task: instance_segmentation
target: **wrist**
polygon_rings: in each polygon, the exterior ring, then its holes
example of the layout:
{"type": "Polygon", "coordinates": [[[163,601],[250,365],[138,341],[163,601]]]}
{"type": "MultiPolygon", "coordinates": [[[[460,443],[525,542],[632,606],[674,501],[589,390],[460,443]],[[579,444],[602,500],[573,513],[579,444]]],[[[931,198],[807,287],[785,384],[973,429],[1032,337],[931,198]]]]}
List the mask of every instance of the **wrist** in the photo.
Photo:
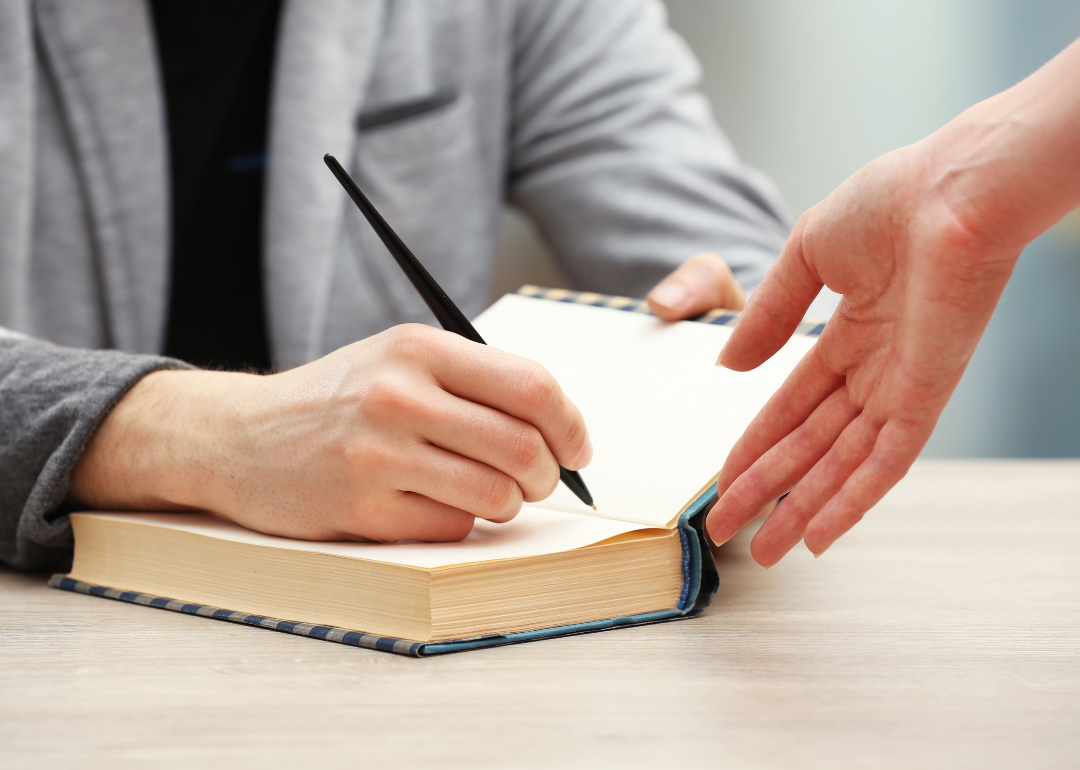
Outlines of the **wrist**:
{"type": "Polygon", "coordinates": [[[158,371],[147,375],[124,395],[100,424],[72,473],[68,500],[73,504],[96,508],[159,510],[214,509],[221,494],[221,469],[237,432],[243,427],[237,404],[243,403],[246,382],[257,375],[199,371],[158,371]]]}
{"type": "MultiPolygon", "coordinates": [[[[984,243],[986,250],[1016,256],[1031,241],[1080,204],[1080,136],[1074,128],[1080,117],[1080,100],[1070,78],[1062,78],[1053,70],[1063,63],[1056,60],[1026,80],[1008,90],[971,107],[940,130],[915,146],[928,161],[930,188],[956,216],[958,222],[984,243]]],[[[1080,65],[1080,49],[1075,45],[1067,52],[1080,65]]]]}

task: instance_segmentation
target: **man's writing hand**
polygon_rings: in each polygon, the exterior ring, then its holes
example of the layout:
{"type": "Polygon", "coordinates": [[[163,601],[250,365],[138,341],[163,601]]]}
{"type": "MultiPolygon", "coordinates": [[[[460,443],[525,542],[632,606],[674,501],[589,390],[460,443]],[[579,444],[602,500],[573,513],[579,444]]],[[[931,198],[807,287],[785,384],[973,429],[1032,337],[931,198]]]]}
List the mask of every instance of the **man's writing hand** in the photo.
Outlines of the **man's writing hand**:
{"type": "Polygon", "coordinates": [[[347,347],[303,367],[271,376],[199,371],[166,371],[148,375],[124,397],[99,428],[72,475],[72,504],[115,509],[207,509],[262,533],[308,539],[457,540],[470,533],[475,516],[501,523],[515,517],[523,501],[538,501],[551,493],[559,479],[559,464],[576,470],[592,458],[584,419],[543,366],[440,330],[414,325],[398,327],[347,347]]]}

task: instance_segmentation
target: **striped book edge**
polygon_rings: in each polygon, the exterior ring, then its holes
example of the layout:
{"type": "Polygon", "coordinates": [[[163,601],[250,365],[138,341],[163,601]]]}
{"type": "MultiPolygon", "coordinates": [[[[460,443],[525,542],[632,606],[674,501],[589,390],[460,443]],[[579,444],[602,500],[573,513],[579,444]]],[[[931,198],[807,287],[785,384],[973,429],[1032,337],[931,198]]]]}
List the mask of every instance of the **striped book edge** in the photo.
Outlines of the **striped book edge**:
{"type": "MultiPolygon", "coordinates": [[[[546,288],[525,284],[514,293],[522,296],[574,304],[581,304],[649,315],[653,315],[645,300],[596,293],[546,288]]],[[[722,326],[734,327],[740,315],[739,311],[717,309],[688,320],[722,326]]],[[[825,322],[807,319],[800,323],[795,332],[801,335],[818,337],[825,328],[825,322]]]]}
{"type": "Polygon", "coordinates": [[[217,620],[235,623],[352,646],[416,658],[523,643],[531,641],[591,633],[632,626],[647,625],[695,617],[701,611],[664,610],[636,615],[611,618],[565,626],[455,640],[424,642],[382,636],[330,626],[283,620],[141,593],[88,584],[61,574],[53,574],[47,582],[51,587],[72,592],[217,620]]]}
{"type": "Polygon", "coordinates": [[[342,629],[337,627],[283,620],[261,615],[253,615],[210,606],[134,592],[93,585],[59,574],[53,574],[49,580],[49,585],[58,589],[192,615],[241,624],[360,647],[414,657],[420,657],[425,643],[342,629]]]}

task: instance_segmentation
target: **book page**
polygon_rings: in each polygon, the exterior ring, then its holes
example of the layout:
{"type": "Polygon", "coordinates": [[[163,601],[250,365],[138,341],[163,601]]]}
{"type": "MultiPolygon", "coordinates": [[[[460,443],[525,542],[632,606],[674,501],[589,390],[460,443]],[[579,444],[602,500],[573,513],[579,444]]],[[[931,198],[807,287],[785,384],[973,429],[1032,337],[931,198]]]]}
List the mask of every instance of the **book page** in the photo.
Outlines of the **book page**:
{"type": "Polygon", "coordinates": [[[673,527],[679,514],[718,473],[728,453],[753,418],[817,339],[797,335],[767,363],[752,372],[741,373],[714,366],[732,328],[697,322],[666,323],[651,315],[507,294],[478,318],[475,325],[488,344],[536,361],[548,368],[584,415],[595,448],[594,459],[581,473],[598,506],[595,514],[562,485],[539,507],[614,518],[659,527],[673,527]]]}
{"type": "Polygon", "coordinates": [[[591,545],[628,532],[644,529],[637,524],[577,516],[553,511],[524,509],[513,521],[503,524],[495,524],[478,519],[470,535],[460,542],[448,543],[403,542],[399,543],[316,542],[278,537],[255,532],[210,514],[190,513],[86,513],[73,516],[92,516],[138,522],[237,542],[274,548],[305,551],[431,569],[460,564],[533,556],[567,551],[591,545]]]}

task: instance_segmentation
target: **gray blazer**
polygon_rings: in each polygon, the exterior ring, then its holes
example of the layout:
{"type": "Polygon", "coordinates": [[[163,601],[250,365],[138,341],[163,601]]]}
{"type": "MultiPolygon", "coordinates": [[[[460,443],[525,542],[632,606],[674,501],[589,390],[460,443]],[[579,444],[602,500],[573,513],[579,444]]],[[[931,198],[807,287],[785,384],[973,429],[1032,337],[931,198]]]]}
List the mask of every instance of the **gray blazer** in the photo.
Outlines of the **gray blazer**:
{"type": "MultiPolygon", "coordinates": [[[[782,205],[766,179],[740,163],[697,90],[698,66],[680,38],[667,28],[660,0],[288,0],[283,11],[273,87],[265,207],[264,278],[273,358],[279,369],[296,366],[393,325],[432,317],[320,160],[329,151],[344,162],[387,218],[469,316],[484,308],[500,208],[507,200],[533,218],[577,288],[638,296],[689,255],[707,249],[723,255],[747,290],[759,281],[787,236],[782,205]]],[[[72,541],[63,505],[71,468],[100,419],[141,375],[177,363],[159,357],[164,334],[169,250],[167,141],[152,29],[143,0],[0,0],[0,438],[0,560],[19,567],[38,566],[67,559],[72,541]]]]}

